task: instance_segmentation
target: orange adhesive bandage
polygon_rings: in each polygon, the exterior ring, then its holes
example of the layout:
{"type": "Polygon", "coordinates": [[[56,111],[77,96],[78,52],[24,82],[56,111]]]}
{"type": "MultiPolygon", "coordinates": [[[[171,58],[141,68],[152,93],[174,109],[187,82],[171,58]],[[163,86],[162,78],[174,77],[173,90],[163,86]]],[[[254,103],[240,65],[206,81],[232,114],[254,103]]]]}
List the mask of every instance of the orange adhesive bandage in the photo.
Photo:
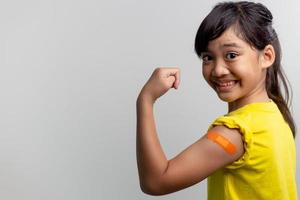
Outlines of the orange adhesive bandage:
{"type": "Polygon", "coordinates": [[[232,155],[233,154],[236,152],[236,148],[234,144],[233,144],[227,139],[218,133],[214,132],[210,132],[207,134],[207,138],[211,140],[219,145],[227,152],[232,155]]]}

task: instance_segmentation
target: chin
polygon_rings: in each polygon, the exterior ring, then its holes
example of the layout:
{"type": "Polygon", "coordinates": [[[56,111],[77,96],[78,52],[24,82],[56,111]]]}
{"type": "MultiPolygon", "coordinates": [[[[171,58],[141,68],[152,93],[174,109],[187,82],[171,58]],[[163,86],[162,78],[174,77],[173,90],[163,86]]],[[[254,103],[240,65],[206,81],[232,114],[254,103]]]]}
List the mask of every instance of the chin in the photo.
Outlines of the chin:
{"type": "Polygon", "coordinates": [[[229,95],[222,95],[218,94],[218,97],[223,101],[228,103],[233,102],[237,100],[238,99],[234,97],[229,95]]]}

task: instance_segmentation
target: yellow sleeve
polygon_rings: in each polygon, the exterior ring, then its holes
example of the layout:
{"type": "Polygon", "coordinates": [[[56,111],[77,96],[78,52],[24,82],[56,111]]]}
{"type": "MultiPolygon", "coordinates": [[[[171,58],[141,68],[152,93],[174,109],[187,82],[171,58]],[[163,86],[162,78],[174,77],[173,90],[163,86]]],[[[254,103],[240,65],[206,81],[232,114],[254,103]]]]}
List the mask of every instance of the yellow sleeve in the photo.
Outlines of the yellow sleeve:
{"type": "Polygon", "coordinates": [[[208,130],[209,130],[215,126],[221,125],[234,129],[239,129],[239,130],[242,135],[242,139],[244,143],[244,146],[245,152],[241,158],[226,166],[225,168],[228,169],[235,169],[241,167],[247,163],[251,155],[252,145],[252,132],[245,122],[241,119],[235,116],[222,116],[218,118],[209,126],[208,130]]]}

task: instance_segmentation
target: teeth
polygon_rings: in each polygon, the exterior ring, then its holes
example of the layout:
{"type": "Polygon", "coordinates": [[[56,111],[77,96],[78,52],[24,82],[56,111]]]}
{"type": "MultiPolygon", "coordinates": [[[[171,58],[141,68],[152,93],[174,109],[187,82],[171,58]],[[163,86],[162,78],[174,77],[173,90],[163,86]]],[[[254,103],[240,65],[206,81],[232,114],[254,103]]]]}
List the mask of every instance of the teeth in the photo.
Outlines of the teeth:
{"type": "Polygon", "coordinates": [[[228,81],[230,82],[223,83],[219,83],[218,82],[219,86],[224,87],[232,86],[235,82],[236,81],[228,81]]]}

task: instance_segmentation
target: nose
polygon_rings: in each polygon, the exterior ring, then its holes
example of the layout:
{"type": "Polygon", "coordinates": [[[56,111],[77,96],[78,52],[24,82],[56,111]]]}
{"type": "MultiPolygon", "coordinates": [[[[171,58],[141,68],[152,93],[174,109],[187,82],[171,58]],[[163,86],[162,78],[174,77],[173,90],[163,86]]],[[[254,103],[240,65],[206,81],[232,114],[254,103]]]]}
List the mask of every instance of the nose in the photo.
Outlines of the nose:
{"type": "Polygon", "coordinates": [[[217,60],[215,63],[214,67],[212,71],[212,76],[219,77],[229,74],[230,72],[226,65],[226,63],[220,60],[217,60]]]}

